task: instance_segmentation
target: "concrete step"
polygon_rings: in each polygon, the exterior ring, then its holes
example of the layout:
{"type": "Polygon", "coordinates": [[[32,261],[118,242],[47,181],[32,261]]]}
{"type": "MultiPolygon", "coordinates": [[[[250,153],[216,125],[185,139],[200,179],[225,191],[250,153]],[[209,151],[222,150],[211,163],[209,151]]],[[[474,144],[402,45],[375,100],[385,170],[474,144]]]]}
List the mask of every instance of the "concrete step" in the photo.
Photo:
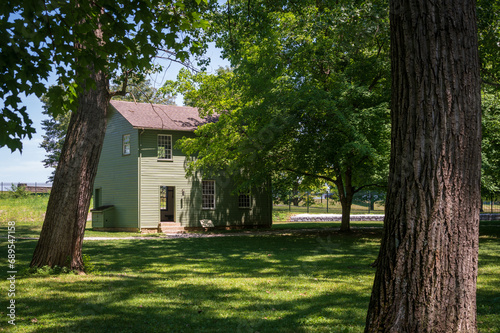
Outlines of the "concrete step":
{"type": "Polygon", "coordinates": [[[181,233],[185,232],[184,227],[182,227],[180,223],[168,222],[160,222],[158,226],[158,231],[162,233],[181,233]]]}

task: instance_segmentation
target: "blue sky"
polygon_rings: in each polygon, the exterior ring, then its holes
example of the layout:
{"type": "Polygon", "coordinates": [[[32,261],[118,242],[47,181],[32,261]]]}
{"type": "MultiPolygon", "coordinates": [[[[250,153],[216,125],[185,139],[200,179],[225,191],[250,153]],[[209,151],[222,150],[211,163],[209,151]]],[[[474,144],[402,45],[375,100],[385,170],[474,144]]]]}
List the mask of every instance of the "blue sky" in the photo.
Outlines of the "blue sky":
{"type": "MultiPolygon", "coordinates": [[[[41,122],[46,116],[42,114],[42,104],[36,96],[29,96],[22,99],[27,109],[36,131],[31,140],[23,139],[23,153],[17,151],[13,153],[6,147],[0,148],[0,182],[10,185],[12,183],[43,183],[47,181],[53,170],[53,169],[44,167],[42,161],[45,157],[45,151],[40,145],[44,133],[41,127],[41,122]]],[[[211,57],[211,64],[208,69],[209,72],[213,72],[220,67],[229,66],[228,62],[220,58],[220,51],[212,47],[205,56],[211,57]]],[[[165,80],[175,80],[181,65],[173,63],[168,69],[164,77],[165,80]]],[[[176,105],[182,105],[182,97],[178,97],[176,101],[176,105]]],[[[55,78],[51,78],[49,82],[55,82],[55,78]]],[[[155,87],[160,87],[160,84],[155,87]]]]}

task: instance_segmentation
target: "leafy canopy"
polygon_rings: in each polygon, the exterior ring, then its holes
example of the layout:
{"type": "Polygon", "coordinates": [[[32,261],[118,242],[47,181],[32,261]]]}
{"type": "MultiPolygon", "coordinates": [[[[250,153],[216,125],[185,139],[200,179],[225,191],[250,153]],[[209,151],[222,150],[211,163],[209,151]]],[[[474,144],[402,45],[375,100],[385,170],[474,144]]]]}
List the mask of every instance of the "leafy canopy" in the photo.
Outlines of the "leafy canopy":
{"type": "Polygon", "coordinates": [[[483,112],[482,123],[483,129],[482,152],[482,177],[481,181],[482,185],[482,195],[489,195],[500,192],[500,96],[497,94],[493,94],[483,94],[482,101],[482,108],[483,112]]]}
{"type": "Polygon", "coordinates": [[[477,0],[477,19],[479,42],[479,49],[481,65],[481,75],[483,86],[488,86],[487,90],[493,88],[498,91],[500,88],[500,67],[499,63],[500,55],[500,0],[477,0]]]}
{"type": "Polygon", "coordinates": [[[479,48],[481,67],[482,88],[483,92],[482,97],[482,124],[483,128],[482,151],[482,175],[481,182],[483,195],[489,195],[500,192],[500,96],[500,0],[478,0],[477,5],[479,48]]]}
{"type": "Polygon", "coordinates": [[[388,19],[386,2],[323,1],[319,5],[314,1],[292,2],[248,1],[234,1],[219,8],[214,15],[214,28],[217,33],[216,43],[231,62],[234,70],[222,69],[215,75],[181,73],[177,83],[169,83],[165,90],[182,92],[189,104],[200,107],[207,113],[217,113],[220,121],[200,127],[197,137],[184,140],[181,145],[185,152],[196,157],[189,165],[190,170],[221,171],[241,176],[241,183],[262,183],[271,173],[284,171],[301,175],[330,181],[349,176],[359,187],[383,181],[386,170],[389,141],[389,117],[387,104],[389,99],[388,19]]]}
{"type": "Polygon", "coordinates": [[[199,41],[201,29],[208,27],[208,21],[202,19],[201,13],[208,6],[205,0],[164,1],[160,0],[100,0],[90,1],[50,0],[46,1],[32,0],[5,0],[0,9],[0,48],[2,52],[0,59],[0,97],[3,101],[0,119],[0,147],[7,146],[13,151],[22,149],[21,139],[26,136],[30,138],[35,131],[27,110],[21,103],[21,96],[33,94],[40,97],[46,92],[52,101],[52,114],[75,109],[76,97],[84,84],[92,88],[93,82],[88,82],[89,70],[104,71],[110,79],[122,77],[127,73],[143,73],[153,70],[152,58],[162,51],[174,56],[181,61],[185,61],[190,53],[200,53],[207,46],[199,41]],[[46,83],[51,74],[57,75],[57,84],[47,92],[46,83]]]}

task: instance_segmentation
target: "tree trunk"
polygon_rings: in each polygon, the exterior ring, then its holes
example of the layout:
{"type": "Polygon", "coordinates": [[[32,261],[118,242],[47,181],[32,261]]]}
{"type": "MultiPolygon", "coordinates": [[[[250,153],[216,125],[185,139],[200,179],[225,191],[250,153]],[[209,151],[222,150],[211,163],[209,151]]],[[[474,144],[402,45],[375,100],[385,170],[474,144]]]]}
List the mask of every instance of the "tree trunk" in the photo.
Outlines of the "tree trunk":
{"type": "Polygon", "coordinates": [[[292,201],[293,205],[294,206],[298,207],[300,202],[300,198],[299,187],[298,182],[295,182],[293,188],[293,197],[292,201]]]}
{"type": "Polygon", "coordinates": [[[103,72],[92,72],[91,79],[96,83],[95,87],[86,87],[83,93],[79,95],[78,110],[72,115],[56,172],[40,237],[31,262],[31,267],[53,266],[68,267],[73,270],[83,271],[82,252],[82,246],[86,221],[95,177],[106,128],[106,116],[110,98],[108,90],[108,80],[103,72]]]}
{"type": "Polygon", "coordinates": [[[352,181],[351,177],[352,173],[349,168],[344,174],[343,178],[341,172],[337,172],[337,177],[335,183],[337,188],[342,209],[342,214],[340,230],[342,232],[350,232],[350,215],[352,206],[352,202],[354,194],[354,190],[352,186],[352,181]]]}
{"type": "Polygon", "coordinates": [[[375,209],[375,200],[373,194],[369,193],[369,211],[374,211],[375,209]]]}
{"type": "Polygon", "coordinates": [[[341,199],[342,213],[340,231],[345,232],[349,232],[350,230],[350,216],[352,205],[352,196],[346,196],[343,201],[341,199]]]}
{"type": "Polygon", "coordinates": [[[390,10],[391,26],[392,78],[392,141],[389,182],[383,238],[377,264],[377,269],[364,332],[476,332],[476,286],[478,258],[478,235],[480,202],[481,138],[481,118],[479,68],[475,8],[475,2],[466,0],[420,1],[392,0],[390,10]]]}

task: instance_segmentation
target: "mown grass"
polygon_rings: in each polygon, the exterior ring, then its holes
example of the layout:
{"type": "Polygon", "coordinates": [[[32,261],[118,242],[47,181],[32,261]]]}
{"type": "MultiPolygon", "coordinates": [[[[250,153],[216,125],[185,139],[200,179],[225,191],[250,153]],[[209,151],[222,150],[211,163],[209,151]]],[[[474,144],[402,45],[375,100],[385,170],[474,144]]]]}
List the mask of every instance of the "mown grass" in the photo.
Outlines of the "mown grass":
{"type": "MultiPolygon", "coordinates": [[[[15,220],[18,237],[35,238],[39,236],[42,226],[48,201],[48,195],[29,195],[25,197],[16,198],[9,196],[0,197],[0,233],[5,235],[7,228],[7,223],[15,220]]],[[[91,221],[87,221],[85,236],[90,237],[123,237],[144,236],[137,232],[104,232],[91,230],[92,226],[91,221]]],[[[148,235],[151,237],[155,237],[155,235],[148,235]]]]}
{"type": "MultiPolygon", "coordinates": [[[[322,236],[292,236],[226,237],[220,238],[89,241],[84,242],[84,252],[92,257],[101,274],[85,276],[70,275],[23,277],[17,281],[16,303],[18,307],[17,332],[53,332],[60,331],[83,332],[294,332],[358,332],[362,330],[371,284],[373,269],[368,265],[374,260],[379,236],[373,233],[359,233],[340,237],[335,234],[322,236]]],[[[30,240],[18,241],[18,266],[24,266],[28,264],[35,242],[30,240]]],[[[2,278],[2,297],[6,302],[6,284],[2,278]]]]}
{"type": "MultiPolygon", "coordinates": [[[[276,228],[289,229],[293,227],[318,228],[315,234],[260,235],[178,239],[153,238],[145,239],[84,241],[84,253],[90,256],[99,273],[83,276],[70,274],[62,275],[16,276],[16,332],[362,332],[375,270],[369,265],[376,259],[382,228],[356,229],[348,235],[323,229],[338,226],[337,222],[314,223],[277,223],[276,228]]],[[[500,332],[500,222],[481,222],[478,287],[477,292],[478,324],[481,332],[500,332]]],[[[6,307],[9,302],[6,260],[2,259],[0,273],[0,328],[9,329],[6,307]]],[[[16,244],[17,270],[27,267],[36,244],[36,240],[18,240],[16,244]]],[[[1,251],[6,259],[7,239],[0,239],[1,251]]],[[[369,226],[380,227],[380,222],[355,222],[365,227],[369,226]]],[[[16,222],[16,236],[21,237],[24,230],[17,228],[20,222],[16,222]]],[[[25,225],[30,228],[37,224],[29,221],[25,225]]],[[[6,226],[2,218],[2,230],[6,226]]]]}
{"type": "MultiPolygon", "coordinates": [[[[71,275],[24,276],[16,280],[16,332],[351,332],[362,332],[373,278],[374,270],[370,265],[376,259],[381,233],[379,229],[352,232],[348,235],[321,231],[314,235],[269,235],[174,239],[84,241],[84,253],[90,256],[100,273],[86,276],[71,275]]],[[[488,226],[481,229],[478,288],[478,319],[480,332],[500,332],[500,261],[497,254],[500,249],[500,227],[488,226]]],[[[16,244],[18,268],[28,266],[36,241],[20,239],[16,244]]],[[[6,267],[1,273],[1,304],[7,304],[6,267]]],[[[8,317],[2,312],[1,325],[6,328],[8,317]]],[[[0,246],[4,250],[7,245],[4,239],[0,246]]]]}
{"type": "Polygon", "coordinates": [[[0,197],[0,223],[11,221],[15,221],[20,226],[38,226],[44,218],[48,200],[48,196],[32,195],[20,198],[16,198],[9,196],[0,197]]]}

